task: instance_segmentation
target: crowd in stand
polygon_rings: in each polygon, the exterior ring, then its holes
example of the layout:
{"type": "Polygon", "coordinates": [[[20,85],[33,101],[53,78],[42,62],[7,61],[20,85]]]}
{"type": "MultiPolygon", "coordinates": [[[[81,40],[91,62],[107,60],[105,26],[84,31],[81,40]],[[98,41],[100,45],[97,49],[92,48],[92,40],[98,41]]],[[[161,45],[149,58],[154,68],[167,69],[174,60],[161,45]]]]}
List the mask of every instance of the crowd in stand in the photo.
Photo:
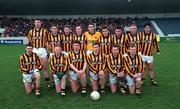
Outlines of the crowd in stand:
{"type": "MultiPolygon", "coordinates": [[[[100,17],[94,18],[88,18],[84,17],[86,18],[71,18],[63,19],[65,18],[53,19],[42,19],[44,28],[49,29],[52,23],[53,24],[57,24],[58,28],[59,26],[60,31],[61,33],[61,31],[64,26],[64,25],[68,25],[71,27],[71,31],[73,31],[75,25],[80,24],[85,32],[87,30],[87,26],[89,22],[93,22],[96,27],[97,31],[99,31],[103,25],[107,25],[109,26],[109,30],[112,31],[113,31],[115,26],[120,25],[123,29],[123,27],[128,26],[132,23],[133,23],[133,19],[129,17],[125,18],[127,19],[119,18],[104,18],[100,17]]],[[[34,19],[18,17],[0,17],[0,28],[5,28],[5,29],[4,33],[0,35],[0,36],[5,37],[14,37],[23,36],[27,36],[29,30],[33,28],[34,24],[34,19]]],[[[110,32],[112,33],[114,32],[110,32]]]]}

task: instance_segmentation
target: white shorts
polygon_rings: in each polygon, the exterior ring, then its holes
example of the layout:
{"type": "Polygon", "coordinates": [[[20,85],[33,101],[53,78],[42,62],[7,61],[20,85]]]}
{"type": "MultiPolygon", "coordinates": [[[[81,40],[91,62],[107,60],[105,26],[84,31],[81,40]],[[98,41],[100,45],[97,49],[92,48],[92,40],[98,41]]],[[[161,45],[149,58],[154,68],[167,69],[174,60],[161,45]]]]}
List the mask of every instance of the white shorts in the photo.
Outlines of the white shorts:
{"type": "Polygon", "coordinates": [[[109,81],[112,85],[113,84],[117,83],[117,76],[113,75],[114,74],[109,73],[109,81]]]}
{"type": "Polygon", "coordinates": [[[37,76],[39,75],[40,77],[40,73],[38,69],[36,69],[32,72],[34,73],[29,74],[23,73],[23,81],[24,83],[27,82],[31,83],[34,77],[34,75],[38,75],[37,76]]]}
{"type": "Polygon", "coordinates": [[[134,78],[130,76],[127,74],[126,77],[127,82],[126,85],[131,86],[135,85],[135,83],[134,78]]]}
{"type": "Polygon", "coordinates": [[[92,51],[91,50],[87,50],[86,53],[86,55],[88,55],[92,53],[92,51]]]}
{"type": "Polygon", "coordinates": [[[99,73],[95,73],[91,71],[89,71],[90,80],[93,81],[91,80],[97,81],[99,77],[98,74],[99,73]]]}
{"type": "Polygon", "coordinates": [[[43,58],[47,56],[47,53],[45,48],[33,48],[33,52],[37,54],[40,58],[43,58]]]}
{"type": "MultiPolygon", "coordinates": [[[[54,79],[54,83],[57,84],[61,82],[60,78],[58,78],[56,74],[53,74],[54,79]]],[[[65,75],[61,78],[66,78],[66,73],[65,75]]]]}
{"type": "Polygon", "coordinates": [[[71,80],[77,81],[78,76],[77,73],[71,70],[69,70],[69,75],[71,80]]]}
{"type": "Polygon", "coordinates": [[[143,62],[147,62],[148,64],[153,62],[153,56],[147,56],[143,55],[141,56],[143,61],[143,62]]]}

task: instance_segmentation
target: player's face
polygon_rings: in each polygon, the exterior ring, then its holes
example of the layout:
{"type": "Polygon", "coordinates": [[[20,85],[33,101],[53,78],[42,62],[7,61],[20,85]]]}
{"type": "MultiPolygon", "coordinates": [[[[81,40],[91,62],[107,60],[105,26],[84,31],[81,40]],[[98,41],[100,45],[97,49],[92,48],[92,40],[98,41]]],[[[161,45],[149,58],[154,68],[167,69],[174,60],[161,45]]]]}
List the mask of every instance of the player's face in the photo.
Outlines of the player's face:
{"type": "Polygon", "coordinates": [[[119,36],[122,34],[122,30],[120,29],[115,29],[115,33],[118,37],[119,36]]]}
{"type": "Polygon", "coordinates": [[[33,48],[29,46],[26,47],[26,51],[30,56],[32,53],[33,48]]]}
{"type": "Polygon", "coordinates": [[[78,34],[82,34],[82,28],[79,26],[75,28],[76,33],[78,34]]]}
{"type": "Polygon", "coordinates": [[[145,25],[144,31],[147,35],[148,34],[151,32],[151,27],[147,25],[146,27],[145,25]]]}
{"type": "Polygon", "coordinates": [[[79,51],[80,49],[80,45],[78,43],[74,43],[73,45],[73,49],[76,51],[79,51]]]}
{"type": "Polygon", "coordinates": [[[59,31],[58,30],[56,26],[52,26],[54,27],[51,27],[51,30],[53,34],[55,34],[59,31]]]}
{"type": "Polygon", "coordinates": [[[88,28],[89,33],[90,32],[94,32],[94,26],[93,25],[89,25],[88,28]]]}
{"type": "Polygon", "coordinates": [[[109,32],[108,29],[102,29],[102,33],[104,36],[108,36],[109,32]]]}
{"type": "Polygon", "coordinates": [[[116,56],[118,55],[119,51],[118,47],[112,47],[112,54],[116,56]]]}
{"type": "Polygon", "coordinates": [[[55,47],[55,53],[56,55],[60,55],[61,51],[61,47],[55,47]]]}
{"type": "Polygon", "coordinates": [[[41,28],[42,22],[39,20],[35,20],[34,24],[35,22],[35,28],[41,28]]]}
{"type": "Polygon", "coordinates": [[[99,51],[99,45],[95,45],[93,46],[94,52],[98,53],[99,51]]]}
{"type": "Polygon", "coordinates": [[[137,26],[135,25],[131,25],[130,27],[130,31],[132,34],[136,34],[137,32],[137,26]]]}
{"type": "Polygon", "coordinates": [[[135,55],[136,53],[136,47],[130,47],[130,53],[131,55],[135,55]]]}
{"type": "Polygon", "coordinates": [[[64,33],[67,35],[69,35],[70,31],[70,29],[66,27],[64,29],[64,33]]]}

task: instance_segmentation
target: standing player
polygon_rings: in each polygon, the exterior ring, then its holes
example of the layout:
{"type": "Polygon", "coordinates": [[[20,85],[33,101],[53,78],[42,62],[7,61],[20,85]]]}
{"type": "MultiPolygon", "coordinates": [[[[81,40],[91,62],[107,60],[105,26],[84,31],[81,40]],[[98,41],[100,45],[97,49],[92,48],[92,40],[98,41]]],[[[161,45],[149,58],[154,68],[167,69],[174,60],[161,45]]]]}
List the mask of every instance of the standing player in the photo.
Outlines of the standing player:
{"type": "MultiPolygon", "coordinates": [[[[148,67],[149,75],[151,82],[152,85],[159,86],[159,84],[154,80],[153,67],[153,55],[152,51],[153,47],[155,48],[158,55],[160,54],[159,48],[157,42],[156,34],[151,32],[151,25],[148,23],[144,25],[144,32],[141,33],[142,46],[142,50],[141,52],[142,56],[142,60],[146,63],[148,67]]],[[[142,80],[145,80],[145,71],[142,76],[142,80]]]]}
{"type": "Polygon", "coordinates": [[[82,96],[85,96],[86,94],[86,72],[85,74],[86,66],[87,66],[85,52],[84,54],[83,50],[80,49],[80,42],[76,40],[76,41],[73,42],[73,50],[69,53],[68,58],[70,66],[69,74],[70,78],[71,88],[73,93],[76,93],[78,91],[79,87],[79,85],[77,79],[79,78],[81,83],[82,91],[81,90],[82,96]]]}
{"type": "Polygon", "coordinates": [[[104,26],[102,29],[102,34],[101,32],[102,37],[101,35],[99,42],[100,42],[101,53],[102,52],[107,55],[109,55],[111,51],[111,35],[109,33],[108,27],[104,26]]]}
{"type": "Polygon", "coordinates": [[[112,38],[112,44],[115,44],[119,46],[119,50],[120,54],[125,54],[126,53],[125,42],[125,38],[126,40],[125,36],[126,37],[124,33],[123,32],[122,28],[119,26],[118,25],[115,29],[115,33],[112,38]]]}
{"type": "Polygon", "coordinates": [[[101,33],[100,32],[96,32],[95,29],[95,28],[93,23],[89,23],[88,26],[88,31],[83,34],[84,38],[85,36],[86,48],[86,53],[87,55],[92,53],[93,49],[93,44],[94,42],[98,42],[100,39],[101,33]]]}
{"type": "Polygon", "coordinates": [[[40,71],[38,71],[42,69],[42,64],[39,58],[36,54],[32,52],[33,48],[34,47],[30,44],[29,43],[26,47],[26,52],[20,56],[19,63],[20,63],[19,67],[20,65],[20,71],[21,71],[23,76],[23,80],[24,86],[26,93],[31,93],[34,88],[35,88],[35,94],[36,96],[40,96],[40,71]]]}
{"type": "Polygon", "coordinates": [[[69,55],[67,54],[71,51],[72,47],[73,36],[70,31],[70,28],[67,24],[64,28],[64,32],[61,37],[62,37],[62,42],[63,46],[62,44],[63,49],[63,53],[67,55],[69,55]]]}
{"type": "Polygon", "coordinates": [[[49,76],[47,69],[47,65],[48,61],[47,56],[46,46],[48,34],[48,31],[42,27],[42,21],[40,20],[36,20],[34,21],[35,25],[34,29],[30,30],[28,34],[28,38],[29,44],[32,44],[33,46],[33,52],[37,54],[40,58],[42,62],[44,71],[44,76],[46,83],[47,88],[51,87],[50,86],[49,81],[50,81],[49,76]]]}
{"type": "Polygon", "coordinates": [[[125,82],[125,74],[124,63],[122,54],[119,54],[119,45],[112,45],[112,53],[108,55],[107,62],[108,67],[109,71],[108,70],[109,74],[109,78],[110,88],[112,93],[115,93],[117,89],[117,85],[119,85],[120,90],[119,90],[121,94],[123,94],[124,96],[125,92],[124,88],[125,82]]]}
{"type": "Polygon", "coordinates": [[[127,52],[130,48],[131,43],[132,44],[136,46],[136,52],[139,54],[141,54],[141,40],[140,35],[137,31],[137,25],[133,23],[133,24],[130,25],[130,34],[129,32],[126,36],[126,42],[125,40],[126,46],[126,50],[127,52]]]}
{"type": "Polygon", "coordinates": [[[95,43],[97,42],[93,43],[93,51],[92,53],[88,55],[87,60],[87,61],[89,65],[90,70],[89,71],[90,78],[92,91],[97,91],[98,89],[98,79],[101,87],[101,93],[104,97],[105,93],[105,72],[104,72],[106,64],[106,55],[100,51],[100,47],[99,43],[95,43]]]}
{"type": "Polygon", "coordinates": [[[73,34],[73,41],[77,41],[76,40],[80,42],[80,49],[84,51],[85,51],[85,38],[83,34],[82,33],[82,29],[80,25],[77,25],[75,28],[75,34],[73,34]]]}
{"type": "Polygon", "coordinates": [[[47,47],[50,53],[54,53],[55,46],[60,44],[61,42],[61,36],[59,32],[58,31],[58,27],[55,25],[51,25],[51,29],[50,27],[51,31],[51,33],[49,33],[47,40],[47,47]]]}
{"type": "Polygon", "coordinates": [[[141,57],[136,51],[136,49],[137,47],[133,45],[130,45],[129,53],[124,57],[124,60],[125,70],[127,74],[126,78],[128,87],[129,89],[130,94],[134,94],[134,92],[138,95],[142,94],[141,93],[141,76],[143,72],[144,68],[143,62],[141,57]]]}
{"type": "Polygon", "coordinates": [[[68,66],[68,60],[66,55],[61,53],[62,52],[62,48],[61,45],[57,45],[55,48],[55,53],[51,56],[50,57],[50,66],[52,74],[53,74],[54,80],[56,91],[59,95],[60,92],[62,96],[65,96],[66,95],[65,91],[66,83],[66,74],[68,66]]]}

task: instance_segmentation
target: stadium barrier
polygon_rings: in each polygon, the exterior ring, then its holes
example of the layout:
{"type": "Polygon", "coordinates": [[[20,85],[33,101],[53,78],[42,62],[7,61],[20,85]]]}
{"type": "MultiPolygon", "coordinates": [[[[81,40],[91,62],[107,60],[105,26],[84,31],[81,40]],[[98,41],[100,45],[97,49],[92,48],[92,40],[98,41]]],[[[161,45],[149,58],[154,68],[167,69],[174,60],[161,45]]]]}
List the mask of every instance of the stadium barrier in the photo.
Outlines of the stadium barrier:
{"type": "Polygon", "coordinates": [[[27,44],[28,42],[27,37],[0,37],[0,44],[11,44],[9,45],[18,44],[27,44]]]}

